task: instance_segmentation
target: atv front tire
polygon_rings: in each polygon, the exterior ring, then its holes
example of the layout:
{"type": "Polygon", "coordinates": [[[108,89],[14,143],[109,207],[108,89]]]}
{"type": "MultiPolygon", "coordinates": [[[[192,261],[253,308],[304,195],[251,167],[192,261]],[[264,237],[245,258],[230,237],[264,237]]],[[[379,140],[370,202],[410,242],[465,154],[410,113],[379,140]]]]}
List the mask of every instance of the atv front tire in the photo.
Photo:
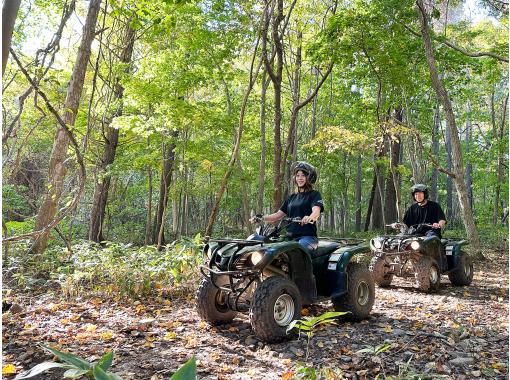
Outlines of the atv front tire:
{"type": "Polygon", "coordinates": [[[300,292],[295,283],[285,278],[277,276],[273,276],[266,279],[258,286],[254,293],[249,315],[251,325],[256,335],[264,341],[269,343],[276,342],[283,340],[287,335],[286,329],[292,321],[300,318],[302,303],[300,292]]]}
{"type": "MultiPolygon", "coordinates": [[[[225,291],[221,290],[213,284],[209,278],[204,278],[196,294],[196,303],[197,311],[200,317],[212,325],[219,325],[227,323],[233,320],[237,314],[237,312],[230,309],[227,302],[227,295],[225,291]]],[[[228,277],[224,276],[215,276],[214,279],[216,286],[222,286],[229,283],[228,277]]]]}
{"type": "Polygon", "coordinates": [[[428,292],[435,292],[439,289],[440,285],[440,271],[437,262],[430,257],[426,256],[423,256],[415,262],[415,276],[416,284],[421,291],[428,292]]]}
{"type": "Polygon", "coordinates": [[[448,276],[452,285],[457,286],[463,286],[470,285],[472,281],[474,273],[473,264],[470,257],[464,252],[460,252],[460,256],[457,268],[450,272],[448,276]]]}
{"type": "Polygon", "coordinates": [[[372,276],[375,282],[380,287],[388,287],[391,283],[393,278],[393,274],[386,273],[388,265],[387,266],[386,255],[383,253],[376,253],[374,257],[372,258],[369,266],[369,270],[372,274],[372,276]]]}
{"type": "Polygon", "coordinates": [[[333,305],[336,311],[345,311],[350,312],[345,318],[356,321],[365,319],[368,317],[372,309],[375,299],[375,285],[374,280],[370,272],[365,265],[358,263],[349,263],[347,270],[347,274],[348,278],[347,282],[347,293],[337,298],[332,298],[333,305]]]}

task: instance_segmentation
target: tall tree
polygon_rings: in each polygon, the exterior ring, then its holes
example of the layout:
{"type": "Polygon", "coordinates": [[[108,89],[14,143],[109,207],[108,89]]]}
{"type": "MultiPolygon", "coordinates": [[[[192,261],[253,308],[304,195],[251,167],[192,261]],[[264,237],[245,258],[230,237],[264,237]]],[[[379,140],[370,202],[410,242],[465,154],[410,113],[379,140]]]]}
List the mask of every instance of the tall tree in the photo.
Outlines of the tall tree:
{"type": "MultiPolygon", "coordinates": [[[[103,231],[103,224],[111,178],[109,170],[114,161],[119,139],[119,128],[113,128],[108,124],[106,125],[102,124],[103,129],[102,134],[104,145],[104,149],[97,165],[98,174],[93,197],[88,236],[90,240],[97,242],[104,240],[103,231]]],[[[132,57],[135,39],[135,31],[130,24],[131,20],[128,20],[125,26],[125,30],[123,44],[123,48],[120,55],[120,62],[126,65],[124,72],[129,72],[129,67],[132,57]]],[[[121,83],[121,78],[117,77],[113,86],[114,98],[117,109],[107,123],[114,118],[122,115],[122,101],[124,89],[121,83]]]]}
{"type": "Polygon", "coordinates": [[[12,36],[18,11],[20,6],[21,0],[4,0],[2,10],[2,76],[4,74],[8,59],[10,46],[11,46],[12,36]]]}
{"type": "MultiPolygon", "coordinates": [[[[39,209],[35,226],[35,231],[42,231],[35,240],[32,247],[33,252],[40,253],[44,251],[47,245],[50,231],[46,226],[50,225],[57,211],[58,206],[64,187],[64,181],[67,169],[66,168],[67,151],[69,146],[70,140],[69,136],[63,128],[59,126],[55,136],[49,165],[48,178],[49,182],[48,191],[39,209]]],[[[63,120],[66,125],[73,126],[75,121],[78,110],[87,68],[91,53],[91,47],[95,34],[95,28],[100,8],[101,0],[91,0],[83,29],[83,33],[64,104],[64,110],[63,120]]]]}
{"type": "Polygon", "coordinates": [[[432,43],[429,21],[429,16],[424,5],[423,0],[416,1],[426,59],[429,69],[432,86],[444,110],[447,127],[450,133],[450,140],[452,148],[452,171],[454,175],[453,179],[457,192],[460,207],[467,234],[476,252],[480,254],[480,242],[469,200],[468,192],[464,180],[464,167],[461,146],[452,105],[447,91],[439,75],[436,63],[434,49],[432,43]]]}

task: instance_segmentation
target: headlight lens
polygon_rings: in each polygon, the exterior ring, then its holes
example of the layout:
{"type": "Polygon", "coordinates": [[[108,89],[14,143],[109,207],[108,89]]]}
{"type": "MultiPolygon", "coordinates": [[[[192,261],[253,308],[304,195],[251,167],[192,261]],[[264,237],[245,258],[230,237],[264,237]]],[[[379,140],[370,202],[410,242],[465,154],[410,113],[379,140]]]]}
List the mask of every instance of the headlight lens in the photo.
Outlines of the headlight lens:
{"type": "Polygon", "coordinates": [[[374,239],[373,242],[374,247],[377,249],[383,248],[382,247],[382,240],[378,239],[374,239]]]}
{"type": "Polygon", "coordinates": [[[262,260],[264,256],[264,252],[262,251],[256,251],[251,254],[250,259],[251,263],[255,266],[256,265],[262,260]]]}
{"type": "Polygon", "coordinates": [[[413,241],[410,245],[411,249],[416,250],[418,250],[420,247],[420,243],[417,241],[413,241]]]}

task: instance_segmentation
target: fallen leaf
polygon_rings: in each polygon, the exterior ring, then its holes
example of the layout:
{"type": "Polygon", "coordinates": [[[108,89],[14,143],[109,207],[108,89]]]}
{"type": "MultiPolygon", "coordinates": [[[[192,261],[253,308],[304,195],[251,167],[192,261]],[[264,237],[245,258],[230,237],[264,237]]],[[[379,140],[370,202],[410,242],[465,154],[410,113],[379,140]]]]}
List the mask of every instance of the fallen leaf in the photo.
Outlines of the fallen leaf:
{"type": "Polygon", "coordinates": [[[16,373],[16,369],[14,365],[12,364],[7,364],[2,367],[2,375],[11,375],[16,373]]]}

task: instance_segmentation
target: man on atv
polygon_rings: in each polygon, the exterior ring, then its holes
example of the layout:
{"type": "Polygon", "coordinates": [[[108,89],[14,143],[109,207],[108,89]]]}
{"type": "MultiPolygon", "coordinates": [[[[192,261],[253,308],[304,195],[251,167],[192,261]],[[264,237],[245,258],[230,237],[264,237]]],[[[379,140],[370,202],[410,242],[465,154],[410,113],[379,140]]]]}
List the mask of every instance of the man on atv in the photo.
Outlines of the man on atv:
{"type": "Polygon", "coordinates": [[[416,232],[426,235],[435,235],[441,238],[441,230],[446,224],[446,218],[441,206],[437,203],[428,199],[428,189],[426,185],[422,184],[416,184],[412,187],[411,192],[412,196],[415,203],[408,208],[404,215],[403,222],[409,227],[426,223],[432,225],[432,227],[424,226],[420,226],[416,232]]]}
{"type": "MultiPolygon", "coordinates": [[[[263,221],[271,223],[277,222],[286,216],[293,218],[298,217],[302,218],[301,224],[293,223],[286,228],[291,238],[297,241],[306,248],[312,250],[318,247],[317,228],[315,223],[323,210],[323,203],[320,192],[313,190],[313,185],[317,179],[317,173],[315,168],[310,164],[306,162],[296,162],[292,167],[293,179],[298,191],[289,196],[278,211],[272,214],[261,216],[263,221]]],[[[256,216],[251,221],[256,221],[256,216]]]]}

